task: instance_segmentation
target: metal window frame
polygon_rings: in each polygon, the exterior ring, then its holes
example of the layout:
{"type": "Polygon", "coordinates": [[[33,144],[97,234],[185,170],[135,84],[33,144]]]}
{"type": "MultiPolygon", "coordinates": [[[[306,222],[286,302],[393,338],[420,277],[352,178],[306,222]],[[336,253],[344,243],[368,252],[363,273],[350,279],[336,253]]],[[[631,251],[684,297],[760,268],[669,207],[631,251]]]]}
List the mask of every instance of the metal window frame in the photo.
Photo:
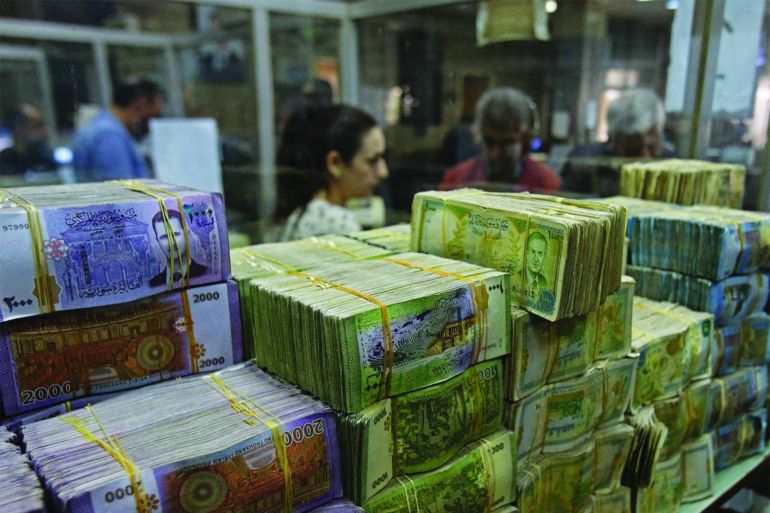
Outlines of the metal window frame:
{"type": "Polygon", "coordinates": [[[41,81],[41,91],[43,96],[41,106],[46,124],[46,128],[49,134],[55,134],[55,111],[53,105],[53,100],[50,73],[44,51],[39,48],[19,45],[14,45],[0,44],[0,59],[20,61],[32,61],[35,65],[41,81]]]}

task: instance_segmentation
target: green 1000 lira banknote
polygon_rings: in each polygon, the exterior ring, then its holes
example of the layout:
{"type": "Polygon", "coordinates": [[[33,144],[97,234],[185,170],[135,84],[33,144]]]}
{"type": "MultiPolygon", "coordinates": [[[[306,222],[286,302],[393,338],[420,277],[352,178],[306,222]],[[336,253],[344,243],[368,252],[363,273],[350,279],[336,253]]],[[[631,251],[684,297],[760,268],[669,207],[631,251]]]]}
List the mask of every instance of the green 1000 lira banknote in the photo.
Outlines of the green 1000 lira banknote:
{"type": "Polygon", "coordinates": [[[441,467],[430,472],[408,476],[401,476],[362,505],[367,513],[406,513],[419,511],[427,513],[441,513],[454,511],[487,513],[512,503],[516,497],[516,461],[514,435],[509,431],[498,431],[467,446],[453,459],[441,467]]]}
{"type": "Polygon", "coordinates": [[[683,492],[682,487],[682,453],[678,452],[668,460],[658,460],[654,466],[652,486],[645,488],[640,488],[637,506],[638,513],[677,513],[682,501],[683,492]]]}
{"type": "Polygon", "coordinates": [[[377,401],[447,380],[478,362],[491,360],[510,353],[509,275],[470,264],[418,253],[405,253],[380,259],[319,267],[303,272],[251,279],[248,297],[242,300],[252,302],[254,334],[253,349],[260,366],[316,395],[339,411],[354,413],[377,401]]]}
{"type": "Polygon", "coordinates": [[[552,454],[542,455],[525,461],[520,464],[517,479],[518,504],[522,512],[553,513],[583,513],[586,507],[590,504],[593,487],[594,460],[595,446],[593,440],[589,440],[573,450],[552,454]]]}
{"type": "Polygon", "coordinates": [[[633,388],[638,358],[630,357],[602,362],[588,371],[585,375],[545,386],[537,392],[516,403],[509,404],[505,419],[506,425],[517,433],[518,447],[518,456],[522,458],[531,454],[561,452],[575,447],[590,437],[597,426],[619,421],[629,404],[633,388]]]}
{"type": "Polygon", "coordinates": [[[354,414],[340,415],[338,420],[344,484],[347,496],[360,504],[383,489],[397,476],[434,470],[448,461],[465,445],[499,429],[502,423],[503,403],[503,379],[502,362],[498,360],[480,363],[447,381],[375,403],[354,414]]]}
{"type": "Polygon", "coordinates": [[[634,282],[630,277],[623,277],[620,289],[609,297],[598,309],[588,314],[553,322],[538,317],[516,307],[512,307],[512,354],[506,361],[508,377],[507,384],[507,397],[516,402],[536,391],[546,384],[578,376],[586,372],[595,360],[618,357],[629,353],[631,348],[631,330],[634,282]]]}
{"type": "Polygon", "coordinates": [[[626,218],[625,207],[590,201],[579,201],[532,194],[485,193],[477,190],[464,189],[450,192],[427,191],[415,195],[412,212],[412,249],[433,254],[471,262],[511,273],[512,301],[526,310],[551,321],[588,313],[596,308],[620,286],[626,218]]]}
{"type": "Polygon", "coordinates": [[[595,449],[594,490],[607,493],[619,489],[620,485],[621,474],[630,450],[634,434],[634,430],[630,425],[623,422],[619,422],[596,431],[594,435],[595,449]]]}
{"type": "Polygon", "coordinates": [[[714,492],[715,478],[714,455],[711,436],[706,434],[682,446],[682,502],[686,503],[698,501],[711,496],[714,492]]]}

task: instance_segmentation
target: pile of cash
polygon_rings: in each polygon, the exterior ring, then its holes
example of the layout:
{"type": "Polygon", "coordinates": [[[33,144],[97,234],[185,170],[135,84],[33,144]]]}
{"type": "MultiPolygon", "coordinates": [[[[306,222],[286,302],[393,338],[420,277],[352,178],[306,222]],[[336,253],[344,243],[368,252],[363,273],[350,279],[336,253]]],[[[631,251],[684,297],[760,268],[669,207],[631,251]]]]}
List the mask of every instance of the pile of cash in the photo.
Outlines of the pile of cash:
{"type": "Polygon", "coordinates": [[[398,224],[390,226],[345,234],[344,236],[353,239],[378,247],[386,249],[395,253],[410,252],[411,244],[411,226],[408,224],[398,224]]]}
{"type": "Polygon", "coordinates": [[[598,308],[601,303],[620,286],[626,225],[626,207],[597,202],[572,200],[532,194],[487,193],[475,190],[464,189],[450,192],[429,191],[415,194],[412,213],[412,249],[494,268],[511,274],[512,301],[532,313],[551,321],[588,313],[598,308]]]}
{"type": "Polygon", "coordinates": [[[751,314],[762,311],[767,303],[769,278],[767,274],[736,275],[721,281],[715,282],[674,272],[644,267],[628,266],[627,271],[636,281],[636,294],[653,300],[674,302],[694,310],[712,313],[715,317],[716,324],[720,326],[742,319],[751,314]]]}
{"type": "Polygon", "coordinates": [[[113,392],[194,373],[219,369],[241,361],[241,339],[237,290],[233,282],[172,291],[119,305],[57,312],[51,314],[0,322],[0,417],[31,411],[85,396],[113,392]]]}
{"type": "Polygon", "coordinates": [[[510,353],[509,275],[474,265],[422,254],[406,253],[383,259],[317,267],[308,271],[251,279],[248,296],[241,299],[252,304],[254,332],[260,335],[254,342],[254,354],[259,365],[310,392],[341,412],[354,413],[381,399],[398,395],[446,380],[478,362],[491,360],[510,353]]]}
{"type": "MultiPolygon", "coordinates": [[[[383,490],[362,505],[366,513],[407,513],[419,511],[434,512],[480,512],[487,513],[493,511],[512,512],[510,505],[516,497],[516,465],[514,437],[510,431],[498,431],[467,446],[451,460],[439,468],[430,472],[398,477],[383,490]]],[[[527,509],[520,504],[522,511],[540,511],[527,509]]]]}
{"type": "Polygon", "coordinates": [[[259,510],[303,511],[342,497],[341,478],[334,411],[294,388],[279,382],[248,362],[204,376],[189,377],[127,392],[88,408],[24,426],[23,436],[30,458],[46,487],[57,510],[82,512],[111,511],[133,511],[148,513],[155,510],[208,512],[244,510],[254,507],[259,510]]]}
{"type": "Polygon", "coordinates": [[[4,513],[42,513],[46,511],[43,498],[43,491],[38,480],[27,459],[21,452],[20,448],[12,442],[14,435],[8,431],[0,430],[0,477],[0,502],[4,513]]]}
{"type": "Polygon", "coordinates": [[[613,204],[625,206],[628,210],[628,223],[627,234],[630,239],[629,253],[630,261],[633,265],[674,271],[715,281],[721,280],[735,274],[749,274],[770,267],[770,214],[707,206],[682,207],[658,202],[637,200],[623,197],[616,197],[603,200],[613,204]]]}
{"type": "Polygon", "coordinates": [[[597,426],[620,421],[629,405],[634,385],[638,357],[629,357],[603,361],[581,376],[545,386],[533,394],[508,406],[505,422],[517,435],[517,450],[519,459],[531,454],[561,452],[572,449],[592,436],[597,426]]]}
{"type": "Polygon", "coordinates": [[[721,470],[731,465],[741,459],[764,451],[766,444],[767,422],[767,409],[760,409],[741,416],[715,430],[712,435],[714,447],[714,465],[717,470],[721,470]]]}
{"type": "Polygon", "coordinates": [[[506,360],[506,395],[516,402],[547,384],[577,376],[586,372],[595,360],[620,357],[631,351],[631,326],[634,284],[632,279],[624,276],[619,290],[613,294],[596,310],[587,314],[554,322],[550,322],[516,307],[512,307],[512,353],[506,360]]]}
{"type": "Polygon", "coordinates": [[[551,513],[584,513],[591,503],[594,484],[593,480],[595,459],[595,445],[592,439],[570,451],[544,455],[528,460],[519,466],[516,482],[519,508],[524,512],[551,513]]]}
{"type": "Polygon", "coordinates": [[[30,187],[0,190],[0,299],[0,321],[64,310],[96,307],[132,301],[170,290],[224,281],[230,274],[228,242],[222,195],[151,181],[125,181],[59,186],[30,187]]]}
{"type": "MultiPolygon", "coordinates": [[[[232,267],[233,279],[238,283],[239,293],[242,298],[249,298],[249,283],[250,279],[307,270],[314,267],[333,264],[342,264],[362,260],[367,260],[390,255],[392,251],[350,238],[336,235],[329,235],[281,243],[269,243],[234,249],[230,253],[232,267]]],[[[241,301],[241,312],[243,336],[244,341],[254,341],[256,336],[252,325],[253,313],[251,301],[241,301]]],[[[246,343],[245,347],[248,357],[253,357],[251,343],[246,343]]]]}
{"type": "Polygon", "coordinates": [[[741,367],[770,364],[770,316],[763,312],[759,312],[725,326],[718,328],[712,349],[712,365],[716,375],[725,375],[734,372],[741,367]]]}
{"type": "Polygon", "coordinates": [[[394,477],[434,470],[447,462],[464,446],[501,428],[503,408],[503,371],[501,359],[476,365],[447,381],[375,403],[354,414],[340,415],[338,419],[344,486],[347,495],[357,503],[362,503],[387,486],[394,477]]]}
{"type": "Polygon", "coordinates": [[[704,204],[741,208],[744,192],[745,168],[741,165],[725,163],[717,163],[693,160],[668,159],[655,161],[630,163],[622,166],[621,170],[620,193],[625,196],[656,200],[685,205],[704,204]]]}

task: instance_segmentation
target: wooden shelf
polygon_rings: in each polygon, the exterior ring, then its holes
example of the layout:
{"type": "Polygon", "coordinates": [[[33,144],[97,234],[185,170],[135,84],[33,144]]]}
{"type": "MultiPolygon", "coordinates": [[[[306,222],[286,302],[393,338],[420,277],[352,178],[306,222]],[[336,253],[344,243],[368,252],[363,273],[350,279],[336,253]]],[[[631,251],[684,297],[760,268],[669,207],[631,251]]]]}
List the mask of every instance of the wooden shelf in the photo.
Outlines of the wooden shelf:
{"type": "MultiPolygon", "coordinates": [[[[679,513],[701,513],[706,511],[711,506],[723,501],[725,494],[730,491],[741,481],[761,465],[764,461],[770,461],[770,446],[762,453],[740,461],[724,470],[717,473],[715,477],[714,493],[711,497],[695,502],[682,505],[679,509],[679,513]]],[[[770,489],[770,475],[766,478],[770,489]]]]}

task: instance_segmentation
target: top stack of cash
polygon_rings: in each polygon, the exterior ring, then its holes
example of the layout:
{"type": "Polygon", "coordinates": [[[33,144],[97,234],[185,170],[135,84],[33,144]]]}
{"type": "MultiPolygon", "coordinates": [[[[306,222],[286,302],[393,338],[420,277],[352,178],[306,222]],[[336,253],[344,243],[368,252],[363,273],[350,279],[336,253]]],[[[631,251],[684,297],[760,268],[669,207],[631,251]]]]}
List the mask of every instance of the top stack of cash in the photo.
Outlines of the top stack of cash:
{"type": "Polygon", "coordinates": [[[744,192],[745,167],[735,164],[716,163],[692,160],[669,159],[660,161],[630,163],[623,166],[621,172],[620,192],[622,195],[685,205],[704,204],[740,208],[742,203],[744,192]]]}
{"type": "Polygon", "coordinates": [[[368,244],[387,249],[397,253],[409,251],[411,242],[411,228],[409,224],[399,224],[390,226],[345,234],[344,236],[350,238],[364,242],[368,244]]]}
{"type": "Polygon", "coordinates": [[[382,259],[316,267],[308,271],[252,279],[248,296],[240,299],[252,303],[255,357],[260,366],[316,395],[339,411],[353,413],[380,399],[400,394],[446,380],[477,362],[494,359],[510,352],[509,275],[474,265],[422,254],[405,253],[382,259]]]}
{"type": "Polygon", "coordinates": [[[511,273],[512,301],[532,313],[552,321],[587,313],[595,309],[620,287],[626,219],[626,208],[619,206],[590,201],[578,201],[533,194],[486,193],[478,190],[464,189],[450,192],[430,191],[416,194],[413,205],[412,230],[412,250],[419,251],[466,261],[511,273]]]}
{"type": "Polygon", "coordinates": [[[770,267],[770,214],[707,206],[684,207],[662,203],[621,197],[606,198],[609,203],[625,206],[629,212],[628,235],[630,239],[630,261],[633,265],[664,269],[718,281],[735,274],[748,274],[770,267]]]}
{"type": "Polygon", "coordinates": [[[42,513],[46,511],[43,500],[43,492],[37,477],[31,468],[26,457],[21,454],[20,448],[12,443],[13,434],[0,428],[0,477],[0,504],[3,508],[3,513],[42,513]]]}
{"type": "Polygon", "coordinates": [[[227,280],[230,274],[228,242],[222,197],[216,193],[208,193],[151,180],[145,180],[28,188],[0,189],[0,321],[63,310],[101,306],[131,301],[169,290],[227,280]]]}
{"type": "Polygon", "coordinates": [[[342,496],[335,414],[328,407],[291,386],[276,380],[249,363],[235,366],[209,375],[167,382],[129,392],[87,408],[24,426],[23,436],[30,458],[49,491],[56,510],[82,513],[175,511],[198,512],[235,511],[306,511],[342,496]]]}

